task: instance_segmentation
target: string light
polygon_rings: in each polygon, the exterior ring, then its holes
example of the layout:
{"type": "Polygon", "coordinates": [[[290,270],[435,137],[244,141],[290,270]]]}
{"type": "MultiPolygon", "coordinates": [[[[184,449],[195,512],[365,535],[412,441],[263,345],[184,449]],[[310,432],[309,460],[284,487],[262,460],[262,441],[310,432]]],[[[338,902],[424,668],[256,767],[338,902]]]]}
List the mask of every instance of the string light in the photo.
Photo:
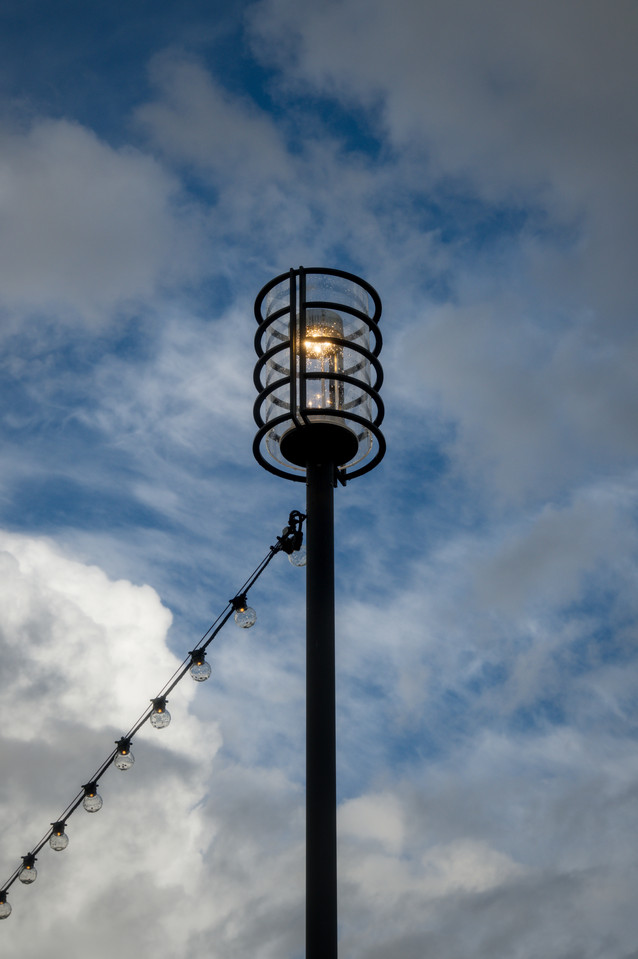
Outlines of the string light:
{"type": "Polygon", "coordinates": [[[52,824],[53,830],[49,842],[50,847],[55,851],[62,851],[67,848],[69,842],[69,838],[65,832],[66,822],[57,822],[52,824]]]}
{"type": "Polygon", "coordinates": [[[306,554],[306,549],[304,545],[301,548],[290,553],[288,557],[289,561],[293,566],[298,567],[305,567],[307,559],[306,554]]]}
{"type": "Polygon", "coordinates": [[[35,867],[36,857],[30,853],[22,857],[23,863],[17,878],[24,884],[32,884],[37,878],[37,870],[35,867]]]}
{"type": "Polygon", "coordinates": [[[12,909],[11,904],[7,900],[7,893],[5,889],[0,892],[0,919],[4,919],[8,918],[11,913],[12,909]]]}
{"type": "Polygon", "coordinates": [[[98,811],[102,808],[103,802],[102,798],[97,792],[98,782],[91,782],[83,786],[84,792],[83,806],[86,811],[90,813],[94,813],[98,811]]]}
{"type": "Polygon", "coordinates": [[[202,682],[206,680],[210,677],[212,670],[210,665],[206,660],[204,650],[195,650],[190,652],[191,660],[191,665],[189,671],[191,678],[198,682],[202,682]]]}
{"type": "Polygon", "coordinates": [[[288,525],[277,538],[277,542],[243,585],[241,590],[204,634],[196,649],[192,651],[165,686],[160,695],[151,700],[153,708],[149,714],[148,707],[127,735],[116,742],[116,750],[111,752],[89,782],[83,785],[80,793],[67,808],[32,852],[22,857],[22,865],[17,868],[0,892],[0,919],[8,918],[12,911],[12,906],[7,900],[8,889],[16,879],[25,884],[32,884],[37,877],[36,855],[48,841],[51,848],[56,851],[67,849],[69,838],[65,831],[68,819],[81,804],[88,813],[94,813],[102,809],[103,799],[97,792],[98,780],[111,764],[122,770],[130,768],[135,761],[130,749],[133,735],[148,721],[156,728],[163,728],[171,722],[170,714],[166,708],[167,696],[188,671],[195,681],[202,682],[211,676],[211,668],[205,657],[205,651],[234,612],[236,622],[244,628],[252,626],[256,620],[256,611],[247,605],[247,593],[264,571],[276,554],[281,551],[287,553],[294,565],[303,565],[292,560],[294,553],[301,551],[302,534],[301,527],[306,515],[294,510],[289,517],[288,525]]]}
{"type": "Polygon", "coordinates": [[[246,593],[237,596],[230,601],[235,611],[234,616],[235,623],[242,628],[246,629],[252,627],[256,621],[257,616],[255,611],[252,607],[248,606],[246,593]]]}
{"type": "Polygon", "coordinates": [[[127,737],[123,737],[118,741],[116,742],[117,752],[114,761],[114,765],[119,769],[123,771],[128,770],[134,764],[135,760],[133,755],[130,749],[131,745],[131,739],[127,737]]]}
{"type": "Polygon", "coordinates": [[[150,722],[153,727],[157,729],[161,729],[167,727],[171,721],[171,714],[166,708],[167,698],[162,696],[152,700],[153,708],[150,717],[150,722]]]}

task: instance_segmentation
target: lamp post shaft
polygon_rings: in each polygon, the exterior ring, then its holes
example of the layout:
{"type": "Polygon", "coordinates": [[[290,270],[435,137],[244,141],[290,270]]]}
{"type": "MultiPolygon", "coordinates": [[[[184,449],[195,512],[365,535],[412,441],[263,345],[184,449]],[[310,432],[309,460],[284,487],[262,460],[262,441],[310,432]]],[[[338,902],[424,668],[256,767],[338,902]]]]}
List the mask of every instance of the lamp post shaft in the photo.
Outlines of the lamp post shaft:
{"type": "Polygon", "coordinates": [[[307,485],[306,544],[307,622],[306,899],[306,959],[338,959],[336,803],[334,560],[334,526],[333,503],[336,467],[342,484],[370,471],[383,459],[386,444],[380,429],[385,410],[379,392],[384,374],[378,358],[383,343],[379,327],[382,309],[380,296],[367,281],[340,269],[299,267],[274,278],[258,293],[254,308],[258,329],[254,342],[258,358],[253,376],[258,393],[253,412],[258,429],[252,448],[257,461],[272,474],[307,485]]]}
{"type": "Polygon", "coordinates": [[[307,463],[307,515],[306,526],[307,560],[306,637],[307,641],[306,788],[306,959],[337,959],[337,875],[335,689],[334,551],[334,465],[330,462],[321,464],[307,463]]]}

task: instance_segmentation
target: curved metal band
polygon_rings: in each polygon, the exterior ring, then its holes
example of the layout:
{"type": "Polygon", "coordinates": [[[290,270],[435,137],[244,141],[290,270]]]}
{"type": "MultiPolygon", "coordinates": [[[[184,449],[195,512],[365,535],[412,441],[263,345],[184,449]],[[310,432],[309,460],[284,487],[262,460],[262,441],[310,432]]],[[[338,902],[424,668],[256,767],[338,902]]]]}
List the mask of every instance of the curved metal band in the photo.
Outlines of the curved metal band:
{"type": "MultiPolygon", "coordinates": [[[[354,351],[365,357],[374,367],[377,377],[375,383],[371,384],[372,390],[379,390],[383,382],[383,370],[380,362],[377,357],[364,347],[352,342],[347,342],[341,338],[321,335],[322,341],[354,351]]],[[[271,357],[290,348],[288,340],[288,344],[284,344],[273,347],[261,356],[256,363],[253,377],[255,385],[258,390],[266,389],[262,383],[260,375],[263,368],[271,357]]],[[[318,376],[327,380],[340,378],[340,374],[333,372],[323,372],[318,376]]],[[[305,373],[306,378],[318,378],[316,373],[305,373]]],[[[356,383],[364,383],[359,379],[356,383]]]]}
{"type": "MultiPolygon", "coordinates": [[[[261,442],[270,430],[286,420],[289,416],[282,416],[274,419],[260,429],[255,436],[253,443],[253,454],[260,465],[273,474],[293,481],[306,483],[306,470],[299,466],[300,473],[292,472],[295,468],[291,465],[290,472],[271,464],[261,453],[261,442]]],[[[352,414],[348,418],[357,421],[373,434],[378,444],[377,452],[370,461],[352,472],[348,472],[347,467],[342,467],[337,470],[345,482],[371,471],[384,457],[386,450],[386,444],[384,436],[378,427],[361,417],[352,414]]]]}
{"type": "Polygon", "coordinates": [[[290,280],[292,276],[297,277],[304,275],[320,275],[333,276],[348,280],[366,291],[374,303],[375,309],[372,318],[377,324],[381,316],[382,308],[380,296],[371,284],[352,273],[332,268],[301,268],[278,275],[262,288],[256,299],[254,308],[257,321],[260,322],[261,310],[261,304],[270,291],[280,284],[290,280]]]}
{"type": "MultiPolygon", "coordinates": [[[[373,333],[375,340],[374,346],[371,352],[378,357],[383,344],[382,334],[375,318],[353,307],[334,301],[306,301],[305,305],[306,309],[327,308],[339,312],[346,313],[359,319],[367,326],[369,331],[373,333]]],[[[263,336],[274,322],[285,315],[290,315],[290,306],[288,305],[265,317],[256,311],[256,318],[259,326],[254,339],[255,351],[259,357],[264,351],[262,345],[263,336]]],[[[270,334],[278,338],[282,335],[273,330],[270,334]]]]}
{"type": "Polygon", "coordinates": [[[366,324],[375,337],[375,345],[372,351],[376,357],[382,349],[382,335],[375,318],[357,309],[346,304],[342,304],[335,301],[307,300],[305,303],[306,309],[326,308],[334,310],[336,312],[344,312],[359,319],[366,324]]]}
{"type": "MultiPolygon", "coordinates": [[[[360,418],[362,423],[371,426],[381,426],[385,413],[385,407],[379,394],[370,386],[346,374],[334,373],[331,379],[356,386],[366,393],[375,404],[377,409],[377,414],[374,420],[360,418]]],[[[261,427],[268,422],[272,424],[279,421],[280,416],[266,422],[262,416],[260,409],[263,403],[272,392],[290,383],[290,375],[275,381],[263,389],[256,399],[253,408],[253,415],[257,426],[261,427]]],[[[344,410],[334,409],[325,410],[314,407],[300,407],[298,411],[304,420],[307,415],[325,415],[356,419],[355,415],[344,410]]],[[[326,375],[320,372],[306,374],[306,379],[327,379],[326,375]]],[[[296,425],[292,410],[289,408],[284,418],[290,419],[292,426],[296,425]]]]}

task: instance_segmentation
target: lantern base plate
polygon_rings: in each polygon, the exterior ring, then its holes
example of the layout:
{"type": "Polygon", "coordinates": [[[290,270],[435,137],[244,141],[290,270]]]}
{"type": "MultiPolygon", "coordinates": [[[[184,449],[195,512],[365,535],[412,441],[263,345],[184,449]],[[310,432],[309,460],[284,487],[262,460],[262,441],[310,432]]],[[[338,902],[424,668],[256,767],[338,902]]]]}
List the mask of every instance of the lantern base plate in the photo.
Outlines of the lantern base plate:
{"type": "Polygon", "coordinates": [[[306,467],[308,463],[332,463],[336,466],[341,466],[355,458],[359,447],[359,441],[351,429],[339,422],[312,422],[306,425],[292,427],[282,437],[280,443],[280,451],[283,458],[296,466],[306,467]]]}

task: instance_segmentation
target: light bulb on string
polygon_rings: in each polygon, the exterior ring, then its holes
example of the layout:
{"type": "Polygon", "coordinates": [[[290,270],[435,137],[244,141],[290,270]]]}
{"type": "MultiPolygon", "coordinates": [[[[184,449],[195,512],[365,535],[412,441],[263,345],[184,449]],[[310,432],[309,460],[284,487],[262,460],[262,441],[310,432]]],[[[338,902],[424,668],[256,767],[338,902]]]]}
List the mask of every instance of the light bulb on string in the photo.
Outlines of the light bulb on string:
{"type": "Polygon", "coordinates": [[[123,737],[118,741],[116,742],[117,748],[117,752],[114,758],[114,765],[119,769],[123,771],[127,770],[134,764],[135,760],[130,748],[131,746],[131,738],[123,737]]]}
{"type": "Polygon", "coordinates": [[[11,904],[7,900],[7,891],[3,889],[0,893],[0,919],[4,919],[8,918],[11,913],[12,909],[11,904]]]}
{"type": "Polygon", "coordinates": [[[94,813],[102,809],[103,801],[101,797],[97,792],[98,782],[92,782],[84,785],[84,793],[83,806],[86,811],[90,813],[94,813]]]}
{"type": "Polygon", "coordinates": [[[204,650],[195,650],[190,652],[191,658],[190,674],[193,680],[200,682],[207,680],[210,676],[212,671],[210,665],[206,660],[204,650]]]}
{"type": "Polygon", "coordinates": [[[18,879],[24,884],[31,884],[37,879],[37,870],[35,867],[36,857],[32,854],[28,854],[23,857],[23,864],[18,875],[18,879]]]}
{"type": "Polygon", "coordinates": [[[305,567],[307,559],[306,554],[306,547],[302,546],[301,548],[290,553],[288,557],[289,561],[293,566],[298,567],[305,567]]]}
{"type": "Polygon", "coordinates": [[[65,831],[66,823],[64,821],[52,823],[53,830],[49,842],[50,847],[55,851],[62,851],[67,848],[69,842],[69,838],[65,831]]]}
{"type": "Polygon", "coordinates": [[[167,701],[166,697],[159,697],[150,701],[153,703],[153,710],[150,716],[150,722],[153,727],[157,729],[161,729],[167,727],[171,721],[171,716],[169,712],[166,708],[167,701]]]}
{"type": "Polygon", "coordinates": [[[235,611],[234,616],[235,623],[242,628],[249,628],[253,626],[256,621],[257,616],[255,611],[252,607],[248,606],[246,594],[241,594],[230,600],[235,611]]]}

